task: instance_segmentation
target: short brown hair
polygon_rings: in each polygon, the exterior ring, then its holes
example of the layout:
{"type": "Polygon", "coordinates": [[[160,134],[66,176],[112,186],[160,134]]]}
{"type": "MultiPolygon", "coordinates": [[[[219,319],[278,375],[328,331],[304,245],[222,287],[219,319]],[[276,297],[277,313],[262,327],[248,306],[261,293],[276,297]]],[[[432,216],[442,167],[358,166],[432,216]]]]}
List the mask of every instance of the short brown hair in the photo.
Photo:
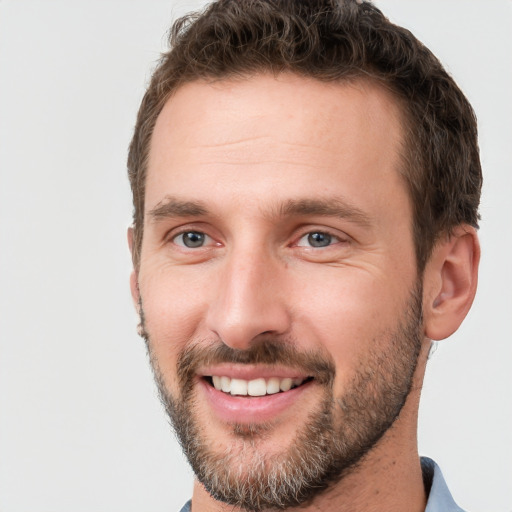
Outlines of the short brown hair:
{"type": "Polygon", "coordinates": [[[129,151],[128,168],[134,203],[134,264],[138,267],[143,233],[145,182],[152,134],[157,118],[167,100],[180,85],[201,79],[212,80],[265,72],[289,72],[323,81],[336,81],[364,78],[376,80],[392,91],[404,110],[406,122],[404,127],[403,174],[413,203],[413,230],[418,269],[422,271],[439,236],[464,223],[477,227],[479,217],[478,212],[482,179],[477,138],[476,117],[467,99],[433,54],[407,30],[392,23],[371,3],[353,0],[217,0],[201,12],[188,15],[176,21],[170,32],[170,50],[163,55],[154,73],[140,107],[129,151]]]}

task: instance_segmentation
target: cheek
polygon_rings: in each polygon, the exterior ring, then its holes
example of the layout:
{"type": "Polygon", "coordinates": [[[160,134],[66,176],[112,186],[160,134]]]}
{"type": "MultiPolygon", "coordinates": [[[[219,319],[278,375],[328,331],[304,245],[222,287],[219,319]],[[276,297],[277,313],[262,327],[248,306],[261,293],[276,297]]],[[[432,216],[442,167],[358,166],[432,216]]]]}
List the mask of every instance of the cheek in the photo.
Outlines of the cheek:
{"type": "Polygon", "coordinates": [[[395,331],[398,319],[402,316],[408,298],[409,288],[394,286],[384,277],[377,278],[364,272],[351,269],[339,269],[338,273],[327,280],[311,280],[309,284],[301,287],[295,296],[297,298],[295,306],[297,324],[295,334],[299,342],[313,341],[316,349],[327,351],[334,360],[337,371],[337,378],[346,383],[352,378],[354,371],[364,363],[374,351],[388,351],[390,339],[389,333],[395,331]],[[323,282],[324,286],[317,286],[317,282],[323,282]]]}
{"type": "Polygon", "coordinates": [[[208,288],[202,277],[195,273],[180,272],[175,269],[162,267],[158,268],[141,269],[139,277],[139,287],[143,306],[146,330],[149,334],[152,353],[157,360],[161,370],[166,375],[175,373],[176,360],[189,341],[199,336],[200,326],[205,315],[207,300],[205,292],[208,288]]]}

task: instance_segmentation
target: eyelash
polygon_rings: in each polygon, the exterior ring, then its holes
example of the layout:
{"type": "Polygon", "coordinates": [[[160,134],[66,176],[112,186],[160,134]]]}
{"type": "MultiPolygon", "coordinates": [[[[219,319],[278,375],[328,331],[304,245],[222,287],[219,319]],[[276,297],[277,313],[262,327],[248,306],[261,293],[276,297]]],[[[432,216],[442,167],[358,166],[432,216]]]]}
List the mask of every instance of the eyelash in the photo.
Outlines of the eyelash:
{"type": "MultiPolygon", "coordinates": [[[[291,245],[308,249],[320,249],[327,248],[345,241],[341,237],[329,232],[325,230],[311,230],[302,234],[296,242],[291,245]],[[312,237],[316,235],[320,235],[319,245],[315,245],[312,237]],[[307,239],[307,244],[300,244],[303,239],[307,239]],[[324,245],[322,245],[322,238],[328,242],[324,245]]],[[[209,246],[214,239],[203,231],[191,229],[186,229],[172,235],[170,239],[174,244],[186,250],[189,249],[201,249],[209,246]],[[191,245],[186,245],[183,237],[188,234],[193,235],[191,234],[199,235],[203,240],[201,244],[193,247],[194,240],[191,245]],[[178,242],[181,236],[181,243],[178,242]]],[[[217,243],[216,245],[221,245],[217,243]]]]}
{"type": "Polygon", "coordinates": [[[304,247],[312,249],[318,249],[330,247],[336,244],[344,241],[338,236],[333,234],[328,231],[324,230],[312,230],[305,233],[300,237],[295,245],[299,247],[304,247]],[[315,235],[319,235],[327,239],[328,243],[325,245],[313,245],[311,237],[315,235]],[[300,245],[301,240],[308,238],[308,245],[300,245]]]}
{"type": "Polygon", "coordinates": [[[188,229],[175,234],[171,237],[171,241],[178,246],[187,249],[192,249],[201,248],[205,247],[205,243],[208,240],[214,241],[212,240],[214,239],[202,231],[198,230],[188,229]],[[184,235],[188,234],[194,234],[202,236],[204,243],[199,246],[195,247],[187,246],[183,240],[184,235]],[[178,243],[177,240],[180,237],[182,237],[182,243],[178,243]]]}

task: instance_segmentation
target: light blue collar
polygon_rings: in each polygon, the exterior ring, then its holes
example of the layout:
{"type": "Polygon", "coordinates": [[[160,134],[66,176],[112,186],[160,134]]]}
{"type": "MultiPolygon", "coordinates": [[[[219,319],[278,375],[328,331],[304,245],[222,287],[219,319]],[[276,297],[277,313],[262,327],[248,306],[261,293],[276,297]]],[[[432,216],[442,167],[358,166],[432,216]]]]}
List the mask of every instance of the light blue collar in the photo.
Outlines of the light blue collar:
{"type": "Polygon", "coordinates": [[[430,482],[430,491],[425,512],[464,512],[454,501],[445,481],[440,468],[432,459],[426,457],[422,457],[421,460],[422,471],[426,489],[428,490],[428,485],[430,482]]]}

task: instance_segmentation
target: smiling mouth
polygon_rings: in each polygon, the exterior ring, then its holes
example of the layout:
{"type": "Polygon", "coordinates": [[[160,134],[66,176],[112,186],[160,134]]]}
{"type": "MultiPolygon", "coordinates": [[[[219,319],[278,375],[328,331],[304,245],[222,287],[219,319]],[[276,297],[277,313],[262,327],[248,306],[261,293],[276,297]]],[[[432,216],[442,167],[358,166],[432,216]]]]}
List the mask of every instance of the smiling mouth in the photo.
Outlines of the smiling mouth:
{"type": "Polygon", "coordinates": [[[233,396],[243,396],[258,397],[286,392],[313,380],[313,377],[297,378],[284,378],[272,377],[267,379],[263,378],[259,378],[251,380],[247,380],[214,375],[215,376],[204,376],[205,381],[217,390],[233,396]]]}

